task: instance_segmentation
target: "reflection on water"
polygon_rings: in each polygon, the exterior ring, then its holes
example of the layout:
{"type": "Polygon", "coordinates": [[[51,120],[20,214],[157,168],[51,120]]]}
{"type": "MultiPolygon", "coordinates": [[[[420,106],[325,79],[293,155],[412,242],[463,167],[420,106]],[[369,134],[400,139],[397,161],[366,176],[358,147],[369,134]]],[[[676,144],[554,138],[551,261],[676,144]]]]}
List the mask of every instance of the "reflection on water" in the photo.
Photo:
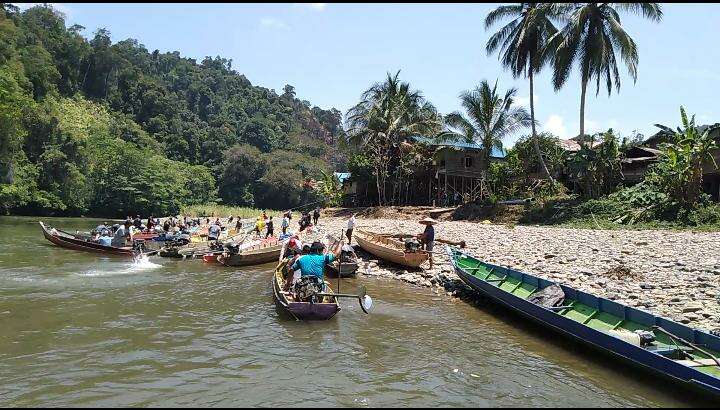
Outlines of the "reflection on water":
{"type": "MultiPolygon", "coordinates": [[[[236,269],[190,261],[156,258],[136,260],[63,250],[44,240],[34,218],[0,218],[0,403],[6,406],[192,406],[511,406],[649,406],[684,405],[683,393],[664,391],[647,380],[647,375],[608,364],[607,358],[589,359],[587,349],[558,340],[495,307],[476,308],[397,281],[366,279],[342,280],[343,292],[365,285],[376,303],[371,315],[363,314],[356,300],[342,300],[342,310],[332,321],[308,323],[281,320],[273,304],[270,283],[272,265],[236,269]]],[[[87,229],[96,221],[69,219],[50,221],[66,229],[87,229]]]]}

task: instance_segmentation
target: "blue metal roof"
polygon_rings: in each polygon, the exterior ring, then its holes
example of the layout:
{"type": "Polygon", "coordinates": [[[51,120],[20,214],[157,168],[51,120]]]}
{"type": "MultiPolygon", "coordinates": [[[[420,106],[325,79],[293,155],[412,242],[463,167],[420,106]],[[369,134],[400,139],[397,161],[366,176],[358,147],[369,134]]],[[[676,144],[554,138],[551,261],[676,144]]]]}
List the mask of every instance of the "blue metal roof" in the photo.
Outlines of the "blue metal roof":
{"type": "Polygon", "coordinates": [[[334,172],[335,177],[338,179],[341,184],[351,176],[351,173],[347,172],[334,172]]]}
{"type": "MultiPolygon", "coordinates": [[[[449,140],[440,142],[428,137],[420,136],[412,136],[416,141],[427,144],[433,146],[448,147],[452,147],[458,149],[468,149],[481,150],[483,149],[481,145],[474,142],[459,141],[455,141],[449,140]]],[[[499,158],[503,158],[507,155],[504,150],[500,150],[494,147],[493,147],[491,151],[491,157],[499,158]]]]}

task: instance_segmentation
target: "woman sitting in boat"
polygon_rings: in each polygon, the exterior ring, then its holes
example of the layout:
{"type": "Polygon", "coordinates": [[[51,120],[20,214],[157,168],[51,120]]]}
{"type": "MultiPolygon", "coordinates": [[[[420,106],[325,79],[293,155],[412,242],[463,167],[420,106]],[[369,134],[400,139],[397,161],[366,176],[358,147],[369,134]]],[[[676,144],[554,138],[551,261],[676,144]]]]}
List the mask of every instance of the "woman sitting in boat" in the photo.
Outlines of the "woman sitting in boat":
{"type": "MultiPolygon", "coordinates": [[[[290,255],[288,256],[289,260],[287,264],[288,267],[292,267],[298,259],[304,255],[310,254],[311,244],[304,244],[301,249],[299,248],[292,250],[290,255]]],[[[288,291],[292,285],[293,285],[300,279],[301,275],[301,271],[298,267],[297,269],[288,268],[288,271],[285,277],[286,281],[283,291],[288,291]]]]}

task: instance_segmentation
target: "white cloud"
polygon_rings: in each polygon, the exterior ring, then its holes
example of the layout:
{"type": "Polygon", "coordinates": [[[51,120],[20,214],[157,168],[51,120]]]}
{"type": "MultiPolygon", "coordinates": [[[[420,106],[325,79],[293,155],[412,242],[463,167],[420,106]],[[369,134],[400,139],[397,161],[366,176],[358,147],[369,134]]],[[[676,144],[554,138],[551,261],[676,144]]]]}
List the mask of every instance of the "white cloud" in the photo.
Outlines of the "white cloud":
{"type": "Polygon", "coordinates": [[[567,130],[562,117],[557,114],[552,114],[543,125],[542,128],[543,131],[549,132],[559,137],[564,139],[568,138],[567,130]]]}
{"type": "Polygon", "coordinates": [[[606,129],[601,130],[601,128],[600,123],[597,122],[592,120],[586,119],[585,122],[585,133],[587,134],[591,134],[602,131],[606,131],[606,129]]]}
{"type": "Polygon", "coordinates": [[[280,20],[275,18],[269,17],[265,17],[260,20],[261,25],[268,28],[284,30],[290,28],[287,24],[280,20]]]}

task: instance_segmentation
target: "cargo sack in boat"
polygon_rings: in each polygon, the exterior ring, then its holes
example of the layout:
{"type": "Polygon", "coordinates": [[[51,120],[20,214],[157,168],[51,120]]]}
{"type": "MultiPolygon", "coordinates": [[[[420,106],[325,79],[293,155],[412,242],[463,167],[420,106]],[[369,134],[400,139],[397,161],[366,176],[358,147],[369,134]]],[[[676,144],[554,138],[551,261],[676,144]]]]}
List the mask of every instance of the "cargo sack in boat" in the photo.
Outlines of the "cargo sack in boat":
{"type": "Polygon", "coordinates": [[[316,294],[322,292],[324,288],[324,282],[319,278],[315,276],[302,276],[298,282],[294,286],[295,299],[302,302],[308,302],[315,303],[319,302],[316,294]]]}
{"type": "Polygon", "coordinates": [[[565,295],[564,292],[560,286],[556,284],[553,284],[530,296],[527,300],[532,303],[548,308],[552,307],[561,306],[565,299],[565,295]]]}

